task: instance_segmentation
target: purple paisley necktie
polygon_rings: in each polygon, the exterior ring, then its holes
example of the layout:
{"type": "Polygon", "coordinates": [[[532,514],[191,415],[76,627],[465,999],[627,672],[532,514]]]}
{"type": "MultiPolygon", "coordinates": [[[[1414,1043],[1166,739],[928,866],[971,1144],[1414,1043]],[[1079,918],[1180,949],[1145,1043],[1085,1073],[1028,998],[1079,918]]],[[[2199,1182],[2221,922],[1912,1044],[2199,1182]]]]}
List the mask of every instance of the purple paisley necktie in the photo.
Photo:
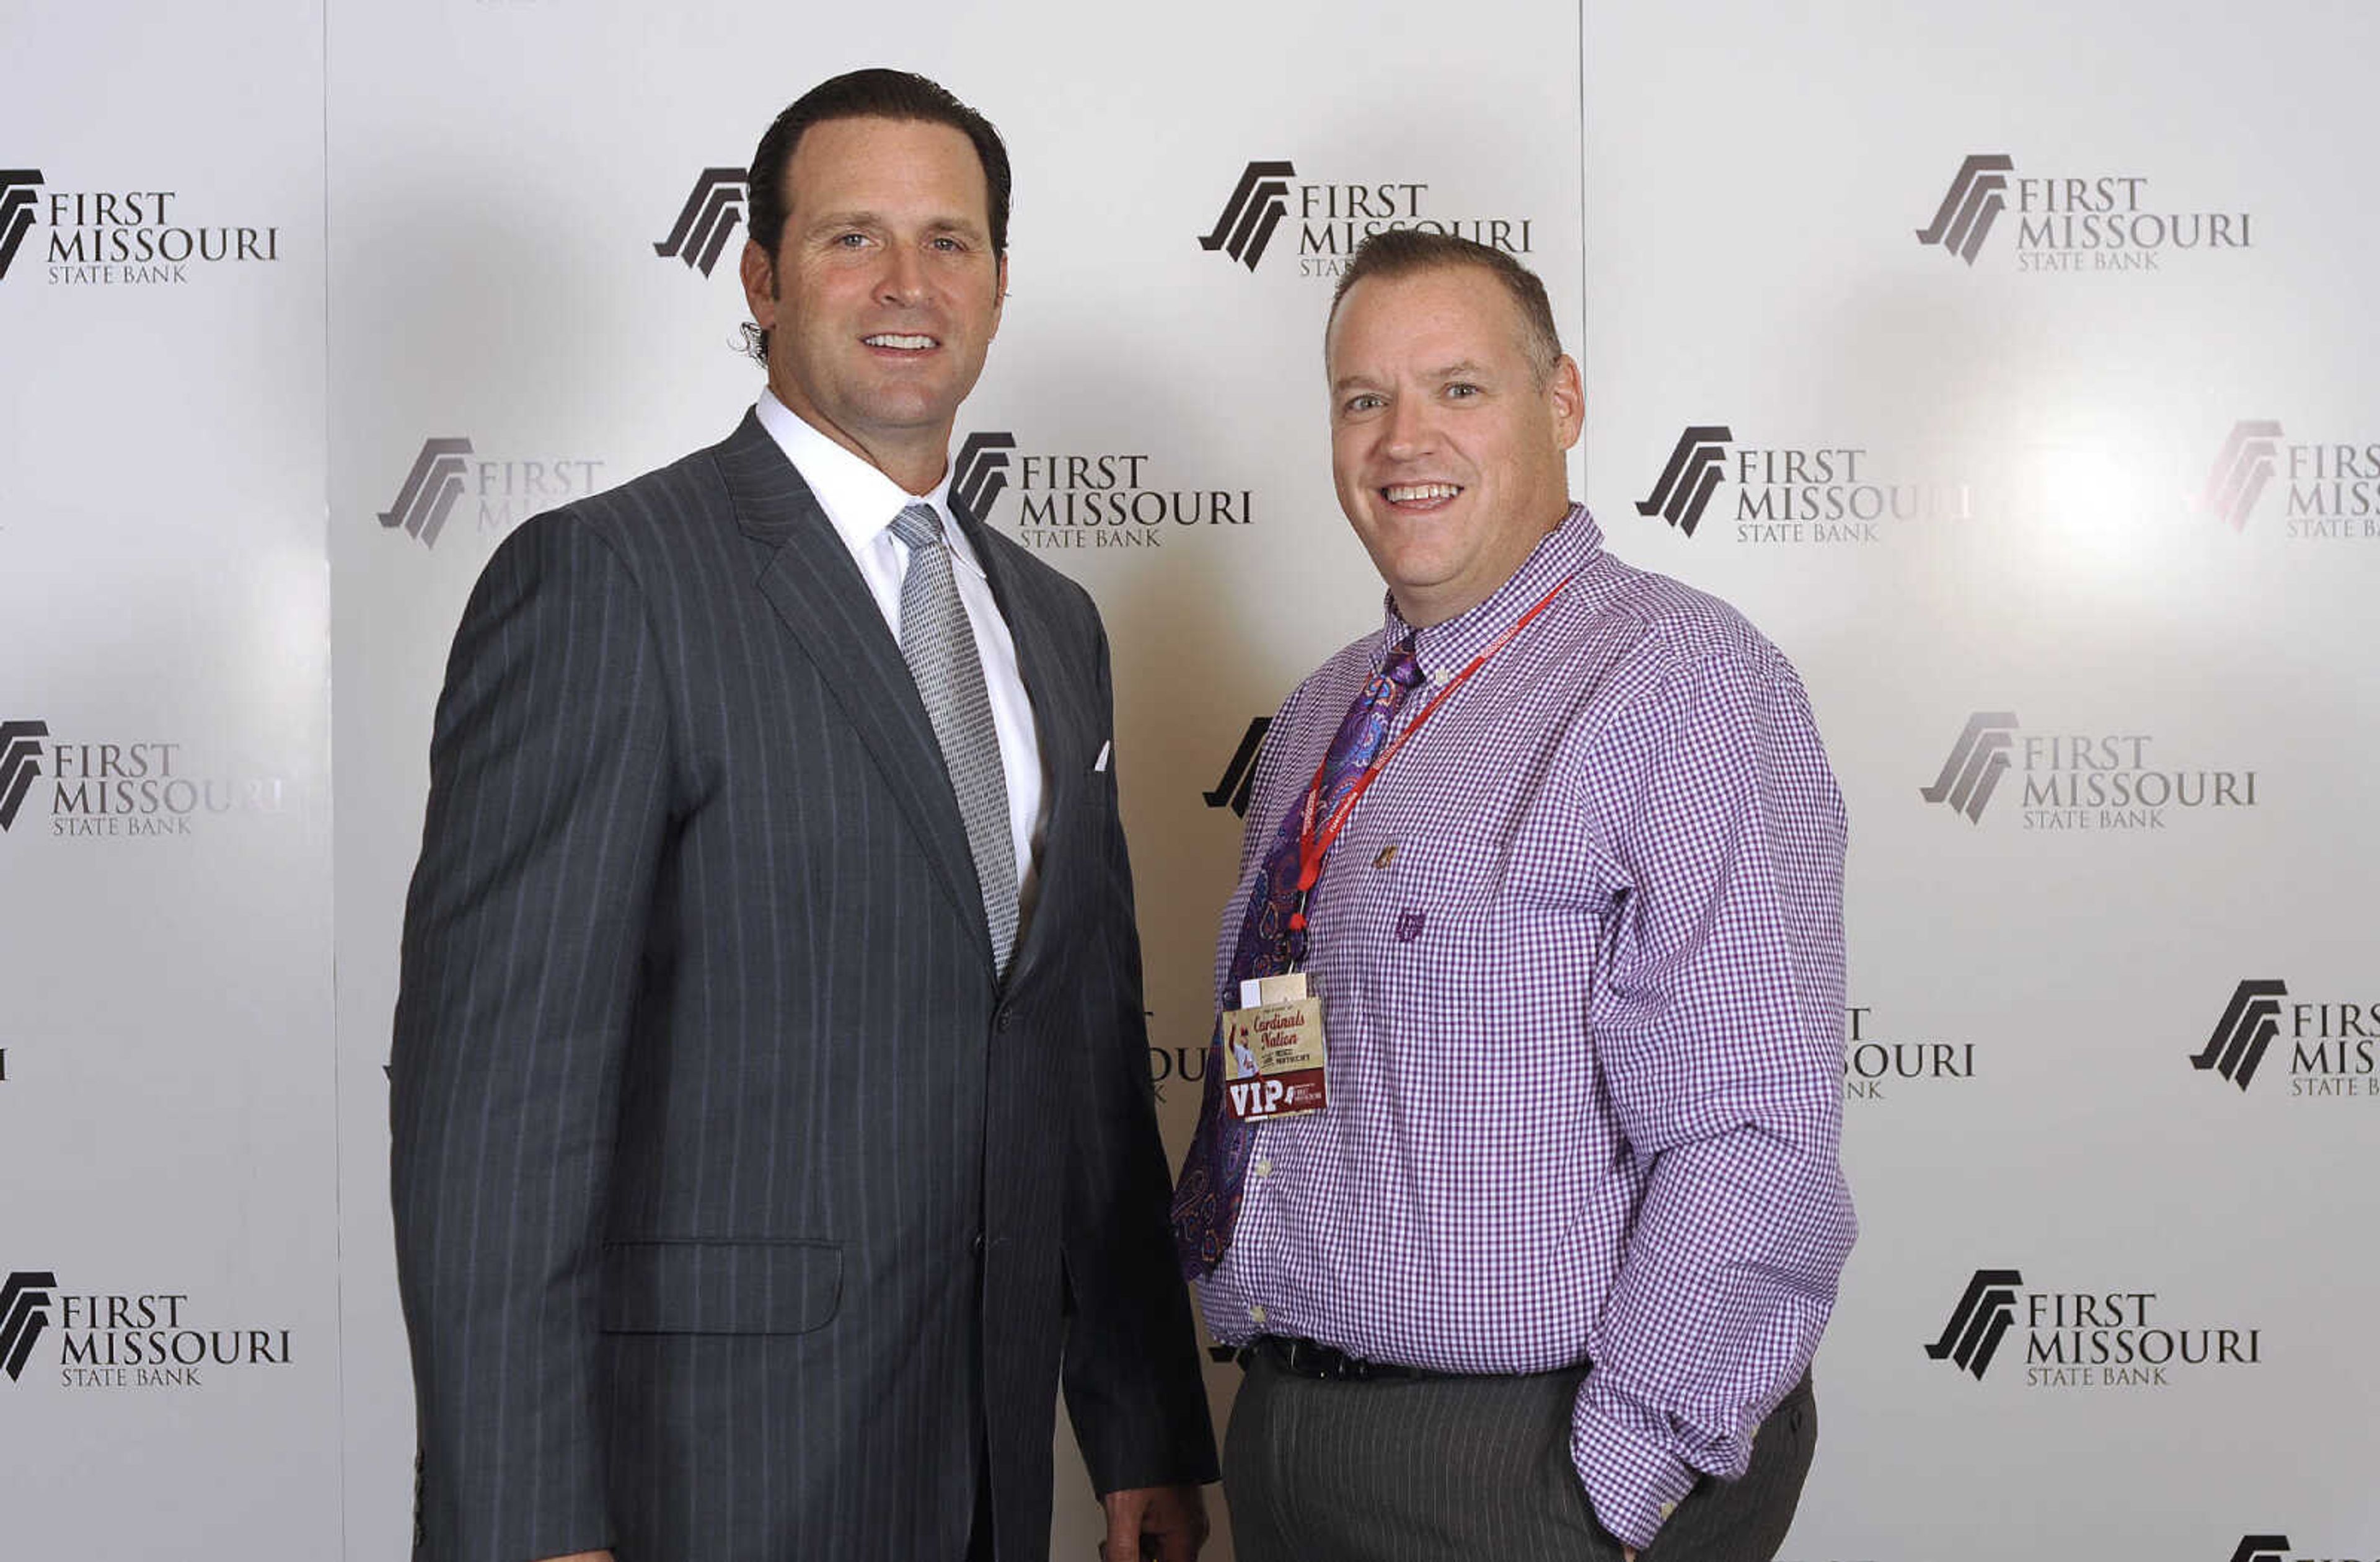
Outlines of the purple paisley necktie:
{"type": "MultiPolygon", "coordinates": [[[[1239,1210],[1254,1131],[1223,1107],[1224,1071],[1220,1015],[1209,1045],[1198,1126],[1174,1193],[1172,1216],[1178,1255],[1185,1276],[1196,1280],[1212,1271],[1224,1256],[1239,1210]]],[[[1298,905],[1299,846],[1306,794],[1302,787],[1275,835],[1250,895],[1229,970],[1230,995],[1243,981],[1288,972],[1304,958],[1305,934],[1289,927],[1298,905]]],[[[1317,824],[1328,819],[1383,748],[1391,731],[1399,704],[1422,677],[1409,635],[1359,692],[1330,746],[1322,769],[1322,792],[1316,808],[1317,824]]]]}

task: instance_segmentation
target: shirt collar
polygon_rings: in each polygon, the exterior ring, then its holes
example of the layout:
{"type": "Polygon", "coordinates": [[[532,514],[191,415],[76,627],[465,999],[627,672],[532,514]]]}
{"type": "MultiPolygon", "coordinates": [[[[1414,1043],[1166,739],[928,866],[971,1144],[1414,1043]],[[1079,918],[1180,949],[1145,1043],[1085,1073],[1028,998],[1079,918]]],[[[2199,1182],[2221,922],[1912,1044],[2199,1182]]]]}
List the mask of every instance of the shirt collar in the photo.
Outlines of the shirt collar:
{"type": "Polygon", "coordinates": [[[947,462],[941,480],[926,494],[910,494],[876,466],[833,441],[783,404],[771,389],[764,389],[755,405],[755,414],[795,467],[833,528],[855,555],[877,545],[893,519],[908,504],[929,503],[943,519],[942,534],[951,552],[978,578],[986,574],[948,501],[951,472],[947,462]]]}
{"type": "Polygon", "coordinates": [[[1451,619],[1416,630],[1402,619],[1391,592],[1386,595],[1382,655],[1410,634],[1416,637],[1416,657],[1429,681],[1439,682],[1454,674],[1562,582],[1592,562],[1602,547],[1600,530],[1584,505],[1573,504],[1557,528],[1541,539],[1515,572],[1482,603],[1451,619]]]}

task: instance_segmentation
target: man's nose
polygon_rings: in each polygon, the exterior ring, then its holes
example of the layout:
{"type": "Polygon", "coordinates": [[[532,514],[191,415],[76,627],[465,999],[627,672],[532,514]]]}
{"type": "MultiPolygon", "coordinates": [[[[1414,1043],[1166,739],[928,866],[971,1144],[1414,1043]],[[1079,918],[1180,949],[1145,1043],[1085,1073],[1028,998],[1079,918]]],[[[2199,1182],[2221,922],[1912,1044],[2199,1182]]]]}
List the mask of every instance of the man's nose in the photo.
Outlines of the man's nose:
{"type": "Polygon", "coordinates": [[[1406,459],[1427,453],[1432,444],[1431,424],[1427,405],[1409,397],[1398,397],[1389,406],[1383,432],[1383,445],[1388,454],[1396,458],[1406,459]]]}
{"type": "Polygon", "coordinates": [[[894,245],[888,248],[879,286],[879,295],[881,301],[905,304],[917,302],[922,296],[924,289],[924,272],[921,261],[915,251],[904,245],[894,245]]]}

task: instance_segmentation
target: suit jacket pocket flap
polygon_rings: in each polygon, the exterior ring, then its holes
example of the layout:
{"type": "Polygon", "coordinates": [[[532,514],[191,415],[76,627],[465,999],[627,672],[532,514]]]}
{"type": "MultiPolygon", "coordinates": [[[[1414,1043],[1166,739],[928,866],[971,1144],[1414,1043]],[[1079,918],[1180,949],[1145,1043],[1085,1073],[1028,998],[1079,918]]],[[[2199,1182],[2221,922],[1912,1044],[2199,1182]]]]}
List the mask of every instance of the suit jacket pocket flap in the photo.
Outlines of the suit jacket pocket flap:
{"type": "Polygon", "coordinates": [[[604,1247],[601,1324],[605,1332],[626,1334],[796,1334],[819,1328],[833,1316],[839,1305],[842,1264],[839,1245],[822,1241],[686,1240],[614,1243],[604,1247]]]}

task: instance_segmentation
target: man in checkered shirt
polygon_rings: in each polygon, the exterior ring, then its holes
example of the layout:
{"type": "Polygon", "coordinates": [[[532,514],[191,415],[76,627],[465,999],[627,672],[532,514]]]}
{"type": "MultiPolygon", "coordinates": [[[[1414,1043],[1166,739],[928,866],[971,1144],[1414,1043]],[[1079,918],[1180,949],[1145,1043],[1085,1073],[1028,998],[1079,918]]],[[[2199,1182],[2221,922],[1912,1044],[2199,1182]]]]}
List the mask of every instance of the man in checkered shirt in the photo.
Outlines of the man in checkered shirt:
{"type": "Polygon", "coordinates": [[[1223,1461],[1236,1554],[1247,1562],[1349,1558],[1770,1558],[1791,1523],[1817,1430],[1807,1374],[1856,1228],[1839,1158],[1843,1011],[1842,808],[1802,684],[1785,657],[1726,604],[1614,560],[1566,482],[1584,397],[1539,281],[1508,255],[1447,236],[1394,232],[1368,240],[1340,281],[1325,344],[1340,502],[1389,587],[1384,627],[1335,655],[1292,693],[1269,729],[1218,959],[1218,1007],[1243,1006],[1230,966],[1269,858],[1294,873],[1307,796],[1344,714],[1408,642],[1421,676],[1390,716],[1388,757],[1330,844],[1306,901],[1304,959],[1328,1036],[1328,1107],[1246,1125],[1218,1121],[1215,1084],[1176,1205],[1177,1232],[1212,1331],[1246,1367],[1223,1461]]]}

